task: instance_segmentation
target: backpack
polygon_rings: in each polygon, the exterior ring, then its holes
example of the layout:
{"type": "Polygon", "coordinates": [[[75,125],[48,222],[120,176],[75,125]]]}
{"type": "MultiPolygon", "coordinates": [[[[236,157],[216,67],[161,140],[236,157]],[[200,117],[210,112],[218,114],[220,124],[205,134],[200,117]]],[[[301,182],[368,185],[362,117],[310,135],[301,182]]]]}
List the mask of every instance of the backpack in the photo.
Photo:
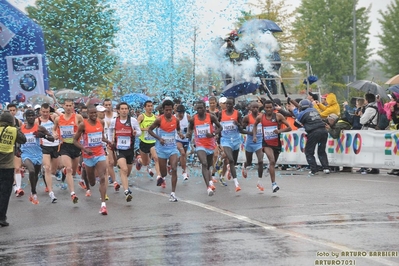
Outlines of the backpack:
{"type": "Polygon", "coordinates": [[[377,130],[385,130],[389,125],[390,121],[385,113],[380,113],[378,112],[378,108],[374,106],[370,106],[370,108],[372,108],[376,110],[376,113],[369,121],[365,126],[373,128],[377,130]],[[377,125],[374,125],[372,122],[377,115],[378,115],[377,120],[377,125]]]}

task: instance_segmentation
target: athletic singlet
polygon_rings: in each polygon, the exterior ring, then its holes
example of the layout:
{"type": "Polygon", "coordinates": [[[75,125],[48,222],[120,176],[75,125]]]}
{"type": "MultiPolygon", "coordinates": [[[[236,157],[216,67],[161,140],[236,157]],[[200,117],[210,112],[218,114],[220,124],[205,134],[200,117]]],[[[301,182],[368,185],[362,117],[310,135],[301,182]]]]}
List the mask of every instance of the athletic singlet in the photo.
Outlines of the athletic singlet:
{"type": "Polygon", "coordinates": [[[231,115],[227,115],[225,110],[223,110],[221,114],[221,119],[220,123],[222,126],[222,130],[221,134],[222,138],[231,139],[240,139],[240,133],[239,133],[237,125],[234,124],[234,122],[237,122],[238,118],[238,111],[236,110],[235,109],[231,115]]]}
{"type": "Polygon", "coordinates": [[[111,118],[108,118],[105,114],[103,121],[104,119],[104,133],[106,138],[108,138],[107,133],[108,135],[108,129],[111,123],[112,119],[117,117],[117,115],[114,111],[113,114],[111,118]]]}
{"type": "MultiPolygon", "coordinates": [[[[154,114],[150,117],[144,113],[142,114],[144,118],[142,122],[140,124],[140,129],[147,128],[152,125],[155,121],[156,120],[156,116],[154,114]]],[[[156,141],[152,136],[148,134],[148,131],[143,131],[143,133],[139,138],[142,142],[150,144],[155,143],[156,141]]]]}
{"type": "MultiPolygon", "coordinates": [[[[43,126],[51,135],[53,135],[53,131],[54,123],[51,118],[51,117],[45,122],[42,121],[40,117],[38,118],[39,124],[39,125],[43,126]]],[[[43,138],[42,140],[41,138],[41,145],[48,147],[54,147],[59,145],[59,140],[54,140],[54,142],[48,141],[48,140],[43,138]]]]}
{"type": "Polygon", "coordinates": [[[208,113],[205,114],[205,119],[201,121],[198,117],[198,114],[194,115],[194,139],[196,147],[203,147],[207,149],[214,150],[216,146],[216,142],[214,137],[210,138],[207,138],[205,134],[210,133],[212,134],[214,132],[214,128],[212,123],[211,122],[211,115],[208,113]]]}
{"type": "Polygon", "coordinates": [[[39,125],[38,124],[34,124],[33,128],[28,129],[26,128],[26,124],[23,124],[21,128],[21,132],[26,136],[26,140],[27,140],[25,144],[21,144],[21,152],[26,154],[31,155],[37,156],[39,153],[41,157],[42,155],[42,150],[40,146],[40,142],[39,138],[35,137],[33,133],[38,130],[39,125]]]}
{"type": "MultiPolygon", "coordinates": [[[[180,128],[182,133],[185,135],[187,132],[188,127],[189,123],[187,116],[187,113],[184,113],[183,119],[181,120],[178,119],[176,115],[175,115],[180,124],[180,128]]],[[[186,138],[182,139],[180,137],[176,132],[176,140],[182,142],[189,142],[189,139],[186,138]]]]}
{"type": "MultiPolygon", "coordinates": [[[[249,114],[248,117],[248,122],[247,131],[251,132],[253,131],[253,127],[255,123],[256,119],[257,118],[254,118],[252,114],[249,114]]],[[[257,128],[257,132],[256,136],[258,140],[261,140],[263,135],[262,128],[262,124],[260,123],[258,123],[257,128]]],[[[247,135],[246,142],[246,144],[253,144],[253,136],[251,135],[247,135]]]]}
{"type": "Polygon", "coordinates": [[[73,144],[73,138],[77,130],[76,114],[74,112],[69,119],[65,121],[65,116],[63,113],[59,118],[59,127],[57,130],[61,141],[66,143],[73,144]]]}
{"type": "Polygon", "coordinates": [[[103,127],[99,119],[98,118],[95,125],[91,125],[87,119],[84,119],[83,121],[85,128],[85,130],[83,134],[83,146],[88,149],[92,151],[94,153],[91,156],[84,152],[82,152],[83,157],[85,158],[89,158],[101,156],[105,154],[105,152],[103,146],[102,139],[103,127]]]}
{"type": "Polygon", "coordinates": [[[279,146],[279,134],[274,133],[273,131],[279,128],[279,125],[277,121],[276,114],[274,113],[273,112],[272,116],[271,120],[270,120],[266,118],[266,114],[263,114],[262,117],[261,123],[262,125],[263,139],[268,146],[279,146]]]}
{"type": "MultiPolygon", "coordinates": [[[[158,128],[158,134],[161,138],[165,140],[165,141],[164,145],[158,145],[168,149],[177,147],[176,144],[176,133],[177,123],[179,123],[178,119],[177,118],[173,116],[171,117],[171,121],[167,121],[167,120],[164,115],[160,115],[160,124],[158,128]]],[[[158,140],[157,143],[158,144],[158,140]]]]}
{"type": "Polygon", "coordinates": [[[131,149],[134,143],[133,138],[133,133],[132,126],[130,123],[130,117],[128,117],[127,123],[122,124],[119,117],[117,117],[115,123],[115,138],[116,148],[120,150],[126,150],[131,149]]]}

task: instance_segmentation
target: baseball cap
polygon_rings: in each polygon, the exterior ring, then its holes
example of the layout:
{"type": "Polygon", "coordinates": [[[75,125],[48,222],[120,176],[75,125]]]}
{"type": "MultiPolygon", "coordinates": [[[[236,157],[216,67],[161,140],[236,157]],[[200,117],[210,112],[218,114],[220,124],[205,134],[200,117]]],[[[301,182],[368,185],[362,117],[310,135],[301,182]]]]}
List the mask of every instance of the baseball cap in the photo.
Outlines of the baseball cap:
{"type": "Polygon", "coordinates": [[[327,98],[328,94],[329,93],[322,95],[321,99],[322,98],[327,98]]]}
{"type": "Polygon", "coordinates": [[[36,109],[40,109],[41,107],[41,105],[37,104],[34,106],[35,111],[36,109]]]}
{"type": "Polygon", "coordinates": [[[219,99],[219,103],[226,103],[227,99],[226,97],[222,97],[219,99]]]}
{"type": "Polygon", "coordinates": [[[58,108],[57,111],[58,112],[63,113],[66,111],[62,108],[58,108]]]}
{"type": "Polygon", "coordinates": [[[178,105],[176,110],[178,111],[176,112],[185,112],[186,110],[184,105],[178,105]]]}
{"type": "Polygon", "coordinates": [[[97,105],[96,108],[96,110],[100,112],[103,112],[107,109],[105,107],[101,105],[97,105]]]}

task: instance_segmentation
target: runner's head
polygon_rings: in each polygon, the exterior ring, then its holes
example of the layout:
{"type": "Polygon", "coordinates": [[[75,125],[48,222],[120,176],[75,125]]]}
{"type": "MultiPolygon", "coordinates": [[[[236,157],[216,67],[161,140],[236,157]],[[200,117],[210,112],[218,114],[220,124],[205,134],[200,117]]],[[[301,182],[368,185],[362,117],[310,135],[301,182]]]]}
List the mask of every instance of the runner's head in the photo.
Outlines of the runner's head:
{"type": "Polygon", "coordinates": [[[170,118],[172,115],[173,108],[174,104],[171,100],[164,100],[162,104],[163,114],[164,114],[166,118],[170,118]]]}
{"type": "Polygon", "coordinates": [[[35,121],[36,117],[36,114],[34,110],[30,109],[29,109],[27,110],[26,110],[24,114],[26,121],[29,125],[33,125],[35,121]]]}
{"type": "Polygon", "coordinates": [[[249,106],[249,108],[252,114],[255,116],[259,113],[259,104],[256,102],[251,102],[249,106]]]}
{"type": "Polygon", "coordinates": [[[72,99],[65,99],[64,101],[63,108],[65,112],[65,114],[71,114],[74,110],[74,103],[72,99]]]}
{"type": "Polygon", "coordinates": [[[226,108],[230,113],[233,109],[235,104],[235,99],[232,97],[228,97],[226,101],[226,108]]]}
{"type": "Polygon", "coordinates": [[[175,111],[177,115],[180,119],[183,119],[184,115],[186,111],[185,106],[181,104],[177,106],[175,111]]]}
{"type": "Polygon", "coordinates": [[[111,112],[112,110],[112,101],[110,99],[106,99],[103,101],[103,105],[106,109],[106,112],[111,112]]]}
{"type": "Polygon", "coordinates": [[[95,106],[91,104],[87,107],[87,115],[89,120],[93,121],[93,122],[97,120],[97,110],[95,106]]]}
{"type": "Polygon", "coordinates": [[[217,100],[215,96],[210,96],[208,100],[210,109],[212,110],[216,109],[217,105],[217,100]]]}
{"type": "Polygon", "coordinates": [[[14,116],[15,116],[17,112],[17,108],[16,104],[13,104],[11,103],[7,105],[7,109],[13,117],[14,116]]]}
{"type": "Polygon", "coordinates": [[[122,120],[126,119],[129,113],[129,106],[126,102],[122,102],[117,105],[117,110],[119,115],[122,120]]]}
{"type": "Polygon", "coordinates": [[[149,100],[148,100],[146,101],[145,101],[144,105],[144,109],[147,114],[149,114],[153,112],[153,102],[149,100]]]}
{"type": "Polygon", "coordinates": [[[45,119],[48,119],[50,115],[50,105],[47,103],[43,103],[40,108],[40,112],[41,116],[45,119]]]}
{"type": "Polygon", "coordinates": [[[205,113],[206,109],[206,105],[204,101],[202,100],[200,100],[196,102],[196,107],[195,105],[197,113],[198,114],[202,116],[205,113]]]}
{"type": "Polygon", "coordinates": [[[270,115],[271,114],[273,113],[274,109],[274,105],[272,101],[270,100],[266,100],[263,105],[264,107],[265,113],[270,115]]]}

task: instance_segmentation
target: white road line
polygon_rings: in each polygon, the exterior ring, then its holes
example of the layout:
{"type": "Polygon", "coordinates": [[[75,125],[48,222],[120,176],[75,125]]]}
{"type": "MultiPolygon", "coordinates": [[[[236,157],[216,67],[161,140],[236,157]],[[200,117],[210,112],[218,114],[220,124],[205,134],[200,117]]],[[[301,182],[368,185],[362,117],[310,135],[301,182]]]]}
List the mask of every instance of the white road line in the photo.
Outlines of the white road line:
{"type": "MultiPolygon", "coordinates": [[[[344,251],[351,251],[357,250],[340,244],[319,239],[309,236],[290,230],[280,228],[258,221],[252,219],[248,217],[241,215],[228,211],[209,205],[195,201],[180,199],[179,197],[179,201],[212,211],[221,214],[255,225],[260,227],[266,230],[271,231],[277,232],[316,244],[337,250],[344,251]]],[[[370,260],[389,266],[399,266],[399,264],[385,259],[380,257],[371,257],[367,256],[365,257],[357,257],[370,260]]],[[[169,194],[162,193],[135,187],[137,190],[153,194],[164,197],[169,197],[169,194]]],[[[355,257],[351,257],[352,259],[355,257]]]]}

